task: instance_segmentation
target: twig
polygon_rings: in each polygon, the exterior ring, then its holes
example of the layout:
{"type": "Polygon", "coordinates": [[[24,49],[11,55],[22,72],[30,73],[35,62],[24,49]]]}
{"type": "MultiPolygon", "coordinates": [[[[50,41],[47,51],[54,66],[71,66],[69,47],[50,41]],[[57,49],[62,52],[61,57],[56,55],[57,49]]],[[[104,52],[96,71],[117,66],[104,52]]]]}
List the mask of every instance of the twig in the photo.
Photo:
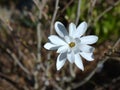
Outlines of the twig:
{"type": "Polygon", "coordinates": [[[92,13],[95,6],[97,0],[90,0],[90,6],[88,12],[88,18],[87,16],[88,20],[88,28],[90,26],[92,18],[92,13]]]}
{"type": "MultiPolygon", "coordinates": [[[[38,22],[37,27],[37,58],[35,62],[35,70],[33,74],[35,79],[35,83],[34,88],[36,90],[39,88],[38,77],[38,63],[42,62],[41,61],[41,51],[40,53],[41,47],[41,38],[42,40],[41,33],[41,22],[38,22]]],[[[41,20],[42,16],[42,8],[40,6],[40,2],[35,0],[33,0],[36,5],[39,9],[39,14],[38,19],[41,20]]]]}
{"type": "Polygon", "coordinates": [[[72,77],[75,78],[76,75],[72,66],[72,64],[69,64],[69,70],[72,77]]]}
{"type": "Polygon", "coordinates": [[[50,34],[53,34],[53,25],[57,14],[58,8],[59,10],[59,6],[58,3],[59,5],[59,0],[56,0],[55,8],[53,16],[50,27],[50,34]]]}
{"type": "MultiPolygon", "coordinates": [[[[38,41],[37,46],[37,58],[35,62],[36,66],[35,64],[34,78],[35,76],[35,85],[34,86],[35,90],[38,90],[39,88],[39,84],[38,80],[39,82],[38,77],[38,72],[39,74],[38,69],[39,71],[41,67],[38,66],[42,65],[41,60],[41,43],[42,39],[41,28],[41,22],[39,21],[37,25],[37,40],[38,38],[37,43],[38,41]]],[[[42,19],[42,15],[43,9],[46,3],[46,0],[42,0],[41,2],[37,0],[38,1],[34,0],[33,0],[35,4],[39,9],[39,14],[38,19],[41,20],[42,19]]]]}
{"type": "Polygon", "coordinates": [[[56,89],[57,90],[64,90],[54,81],[50,82],[52,83],[52,86],[53,84],[56,89]]]}
{"type": "Polygon", "coordinates": [[[11,53],[13,52],[9,50],[11,49],[6,49],[6,51],[13,59],[20,67],[26,74],[30,74],[30,73],[21,63],[17,57],[14,53],[11,53]]]}
{"type": "Polygon", "coordinates": [[[80,12],[81,2],[83,1],[79,0],[78,2],[77,15],[75,23],[77,25],[79,21],[80,16],[80,12]]]}
{"type": "Polygon", "coordinates": [[[120,38],[119,38],[113,47],[115,49],[120,42],[120,38]]]}
{"type": "Polygon", "coordinates": [[[105,16],[103,15],[110,11],[113,7],[117,6],[120,2],[120,0],[117,1],[112,5],[106,9],[95,19],[94,24],[102,17],[105,16]]]}
{"type": "Polygon", "coordinates": [[[120,61],[120,57],[109,57],[112,59],[118,61],[120,61]]]}
{"type": "Polygon", "coordinates": [[[0,22],[1,22],[6,25],[6,27],[9,29],[7,30],[13,31],[13,28],[8,24],[10,23],[6,23],[0,16],[0,22]]]}
{"type": "Polygon", "coordinates": [[[39,10],[41,10],[40,5],[39,7],[40,3],[38,0],[33,0],[34,4],[36,5],[39,10]]]}
{"type": "MultiPolygon", "coordinates": [[[[41,37],[42,34],[41,34],[41,23],[38,23],[38,25],[37,25],[37,38],[38,40],[37,39],[38,43],[37,43],[37,63],[40,63],[41,62],[41,52],[40,52],[41,51],[41,40],[42,40],[42,37],[41,37]]],[[[41,17],[41,13],[39,13],[39,17],[41,17]]],[[[40,19],[40,18],[39,19],[40,19]]]]}
{"type": "Polygon", "coordinates": [[[4,79],[5,80],[11,84],[12,85],[19,90],[26,90],[21,86],[19,86],[21,85],[11,79],[7,76],[3,74],[0,72],[0,78],[4,79]]]}
{"type": "MultiPolygon", "coordinates": [[[[33,0],[34,3],[39,10],[40,11],[42,11],[47,1],[48,0],[43,0],[42,3],[42,4],[37,0],[33,0]]],[[[47,19],[49,17],[44,13],[46,12],[41,12],[43,16],[47,19]]]]}
{"type": "MultiPolygon", "coordinates": [[[[95,69],[83,80],[79,83],[76,84],[72,84],[72,88],[75,89],[79,87],[88,82],[95,73],[99,68],[99,66],[103,65],[110,57],[108,56],[104,56],[104,57],[101,61],[100,59],[95,69]]],[[[117,46],[119,45],[120,39],[118,39],[114,45],[112,49],[113,49],[117,46]]],[[[108,53],[113,54],[111,53],[115,53],[110,51],[112,50],[108,51],[108,53]]]]}
{"type": "Polygon", "coordinates": [[[70,5],[71,5],[74,0],[70,0],[66,6],[65,4],[65,6],[61,11],[62,14],[69,6],[70,5]]]}
{"type": "MultiPolygon", "coordinates": [[[[108,87],[111,85],[116,84],[114,83],[118,83],[116,82],[120,80],[120,75],[119,77],[112,79],[110,83],[105,84],[103,87],[107,88],[108,87]]],[[[111,89],[113,90],[112,87],[111,89]]]]}

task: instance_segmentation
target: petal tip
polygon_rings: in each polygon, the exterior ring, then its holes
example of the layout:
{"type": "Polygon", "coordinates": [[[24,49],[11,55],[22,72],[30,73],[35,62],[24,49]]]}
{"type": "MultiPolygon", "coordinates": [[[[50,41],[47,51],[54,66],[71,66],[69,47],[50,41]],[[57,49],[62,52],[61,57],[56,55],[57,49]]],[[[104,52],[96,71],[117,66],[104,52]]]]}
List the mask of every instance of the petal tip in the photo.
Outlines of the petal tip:
{"type": "Polygon", "coordinates": [[[57,64],[56,67],[57,71],[58,71],[63,67],[57,64]]]}
{"type": "Polygon", "coordinates": [[[43,47],[46,49],[48,49],[48,47],[47,42],[46,45],[45,43],[43,47]]]}
{"type": "Polygon", "coordinates": [[[61,22],[57,21],[55,23],[55,28],[59,27],[58,26],[58,24],[63,25],[61,22]]]}
{"type": "Polygon", "coordinates": [[[57,67],[57,71],[59,71],[61,69],[57,67]]]}
{"type": "Polygon", "coordinates": [[[98,36],[96,36],[96,41],[98,41],[98,36]]]}
{"type": "Polygon", "coordinates": [[[82,70],[83,71],[84,71],[84,67],[80,69],[82,70]]]}
{"type": "Polygon", "coordinates": [[[81,23],[88,24],[86,23],[88,22],[84,21],[81,23]]]}

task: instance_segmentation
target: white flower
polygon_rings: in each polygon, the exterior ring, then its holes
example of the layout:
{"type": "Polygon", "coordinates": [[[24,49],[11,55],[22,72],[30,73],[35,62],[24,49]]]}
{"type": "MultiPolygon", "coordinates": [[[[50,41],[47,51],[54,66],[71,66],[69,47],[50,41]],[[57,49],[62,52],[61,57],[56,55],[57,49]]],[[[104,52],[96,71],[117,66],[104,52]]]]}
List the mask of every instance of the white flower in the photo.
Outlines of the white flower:
{"type": "Polygon", "coordinates": [[[71,63],[75,63],[77,67],[81,69],[82,70],[84,70],[83,62],[82,61],[81,56],[88,61],[90,61],[94,60],[93,55],[94,47],[88,45],[92,44],[96,43],[96,42],[98,39],[98,37],[94,35],[84,36],[83,36],[87,29],[87,24],[86,22],[82,22],[76,29],[76,25],[73,23],[72,22],[69,26],[69,34],[63,24],[60,22],[56,22],[55,25],[55,29],[57,33],[60,36],[55,35],[51,35],[47,38],[51,41],[49,42],[48,42],[44,45],[44,49],[45,48],[49,50],[57,50],[57,53],[60,53],[57,58],[57,62],[56,64],[57,70],[60,70],[63,66],[66,60],[67,60],[71,63]]]}

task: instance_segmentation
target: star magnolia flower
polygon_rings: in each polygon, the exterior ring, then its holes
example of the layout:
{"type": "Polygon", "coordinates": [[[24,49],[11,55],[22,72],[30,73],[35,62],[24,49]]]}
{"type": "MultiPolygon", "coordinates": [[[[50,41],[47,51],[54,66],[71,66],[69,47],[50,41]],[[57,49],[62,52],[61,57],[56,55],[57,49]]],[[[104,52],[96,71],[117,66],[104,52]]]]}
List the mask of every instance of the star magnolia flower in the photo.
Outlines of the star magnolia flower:
{"type": "Polygon", "coordinates": [[[83,36],[87,29],[87,24],[86,22],[82,22],[76,29],[76,25],[73,23],[72,22],[69,26],[69,34],[63,24],[60,22],[56,22],[55,25],[55,29],[57,33],[60,36],[55,35],[51,35],[47,38],[51,41],[49,42],[48,42],[44,45],[44,49],[45,48],[49,50],[57,50],[57,53],[60,53],[57,58],[57,62],[56,64],[57,70],[60,70],[63,66],[64,65],[66,60],[67,60],[71,63],[75,63],[78,68],[82,70],[84,70],[83,62],[82,61],[81,56],[88,61],[92,61],[94,60],[93,55],[94,47],[90,46],[90,44],[95,44],[98,39],[98,37],[94,35],[83,36]]]}

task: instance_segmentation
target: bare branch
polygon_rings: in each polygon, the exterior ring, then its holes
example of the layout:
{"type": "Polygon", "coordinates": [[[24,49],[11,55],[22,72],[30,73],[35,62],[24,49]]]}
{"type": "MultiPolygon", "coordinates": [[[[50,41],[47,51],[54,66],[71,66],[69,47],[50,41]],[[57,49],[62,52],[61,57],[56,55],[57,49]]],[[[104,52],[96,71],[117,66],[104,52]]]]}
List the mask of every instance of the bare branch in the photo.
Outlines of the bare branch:
{"type": "Polygon", "coordinates": [[[88,12],[88,18],[87,16],[88,20],[88,28],[90,26],[92,18],[92,13],[95,6],[97,0],[90,0],[90,6],[88,12]]]}
{"type": "MultiPolygon", "coordinates": [[[[37,58],[35,62],[36,66],[35,64],[35,70],[33,74],[34,74],[35,80],[35,85],[34,86],[35,90],[38,90],[39,86],[39,83],[38,80],[39,82],[38,77],[38,71],[41,67],[40,68],[41,64],[41,44],[42,40],[42,36],[41,32],[42,34],[41,29],[41,22],[38,22],[37,27],[37,58]]],[[[45,5],[47,0],[42,0],[41,2],[38,0],[33,0],[36,6],[38,7],[39,11],[38,19],[41,20],[42,18],[43,9],[45,5]]]]}
{"type": "Polygon", "coordinates": [[[0,78],[4,79],[5,80],[11,84],[13,86],[19,90],[25,90],[24,87],[19,84],[11,79],[6,75],[0,72],[0,78]]]}
{"type": "Polygon", "coordinates": [[[13,31],[13,28],[8,24],[10,23],[6,23],[0,16],[0,22],[1,22],[6,25],[7,29],[11,31],[13,31]]]}
{"type": "Polygon", "coordinates": [[[39,10],[41,10],[40,5],[39,7],[40,3],[38,0],[33,0],[33,1],[39,10]]]}
{"type": "Polygon", "coordinates": [[[53,16],[50,27],[50,34],[53,34],[53,26],[57,13],[57,12],[59,8],[58,3],[59,5],[59,0],[56,0],[55,8],[53,16]]]}
{"type": "Polygon", "coordinates": [[[116,6],[120,3],[120,0],[117,1],[111,6],[106,9],[95,19],[94,24],[102,17],[105,15],[103,14],[105,14],[110,11],[110,10],[116,6]]]}
{"type": "Polygon", "coordinates": [[[77,25],[79,21],[80,16],[80,12],[81,2],[83,1],[79,0],[78,2],[77,15],[75,23],[77,25]]]}
{"type": "Polygon", "coordinates": [[[71,5],[74,0],[70,0],[66,6],[65,4],[65,6],[61,11],[62,14],[69,6],[70,5],[71,5]]]}
{"type": "Polygon", "coordinates": [[[120,38],[119,38],[113,47],[114,48],[116,48],[120,43],[120,38]]]}
{"type": "Polygon", "coordinates": [[[13,59],[20,67],[26,74],[30,74],[31,73],[27,70],[28,69],[24,67],[19,60],[15,54],[11,51],[9,50],[11,49],[6,49],[6,51],[13,59]]]}
{"type": "Polygon", "coordinates": [[[69,65],[69,70],[72,77],[75,78],[76,75],[75,74],[74,70],[72,66],[72,64],[69,65]]]}

